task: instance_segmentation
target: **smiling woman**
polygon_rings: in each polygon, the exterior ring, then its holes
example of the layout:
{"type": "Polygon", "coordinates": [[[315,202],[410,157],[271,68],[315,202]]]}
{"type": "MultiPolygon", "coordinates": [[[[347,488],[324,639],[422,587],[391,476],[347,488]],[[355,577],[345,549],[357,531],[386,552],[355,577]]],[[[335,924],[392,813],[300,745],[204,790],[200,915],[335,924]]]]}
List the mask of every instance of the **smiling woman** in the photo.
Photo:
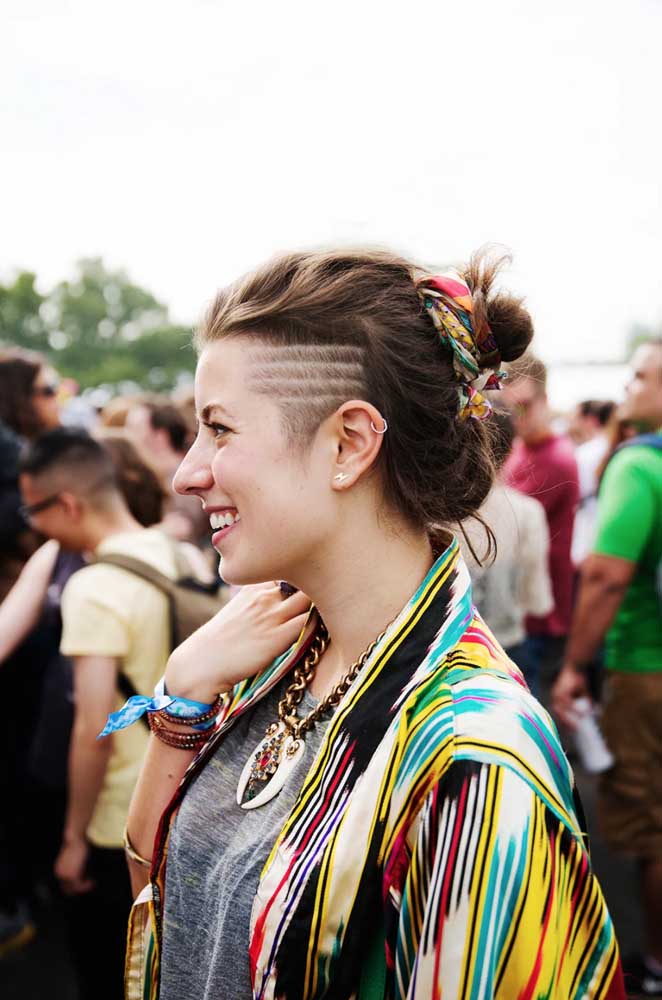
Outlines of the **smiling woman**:
{"type": "Polygon", "coordinates": [[[197,437],[174,478],[177,491],[199,497],[209,515],[224,579],[244,588],[226,608],[170,656],[163,694],[148,704],[154,732],[128,821],[136,898],[126,979],[129,997],[247,999],[494,997],[537,996],[623,998],[622,977],[612,924],[587,858],[572,776],[553,724],[475,611],[468,574],[448,527],[475,513],[492,485],[488,391],[500,388],[500,363],[520,357],[532,337],[531,320],[519,301],[491,291],[498,264],[479,254],[465,267],[432,275],[385,251],[286,254],[220,292],[198,334],[197,437]],[[287,591],[263,581],[288,580],[287,591]],[[151,869],[149,885],[139,855],[151,869]]]}

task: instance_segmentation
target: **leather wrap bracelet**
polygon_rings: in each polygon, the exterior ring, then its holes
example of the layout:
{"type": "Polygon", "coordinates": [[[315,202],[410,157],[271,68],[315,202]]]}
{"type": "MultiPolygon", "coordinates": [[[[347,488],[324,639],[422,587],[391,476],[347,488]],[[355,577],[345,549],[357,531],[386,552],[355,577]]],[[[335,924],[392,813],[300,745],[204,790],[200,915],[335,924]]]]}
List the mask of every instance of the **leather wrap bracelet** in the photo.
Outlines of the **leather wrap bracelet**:
{"type": "Polygon", "coordinates": [[[196,715],[188,716],[181,715],[176,713],[171,710],[171,706],[167,706],[156,713],[158,716],[184,726],[189,726],[206,730],[212,728],[219,713],[223,699],[223,696],[219,694],[207,710],[196,715]]]}
{"type": "Polygon", "coordinates": [[[162,742],[171,747],[188,751],[199,751],[207,741],[210,734],[209,730],[186,732],[180,732],[173,730],[167,722],[161,716],[161,712],[148,714],[148,721],[151,732],[162,742]]]}

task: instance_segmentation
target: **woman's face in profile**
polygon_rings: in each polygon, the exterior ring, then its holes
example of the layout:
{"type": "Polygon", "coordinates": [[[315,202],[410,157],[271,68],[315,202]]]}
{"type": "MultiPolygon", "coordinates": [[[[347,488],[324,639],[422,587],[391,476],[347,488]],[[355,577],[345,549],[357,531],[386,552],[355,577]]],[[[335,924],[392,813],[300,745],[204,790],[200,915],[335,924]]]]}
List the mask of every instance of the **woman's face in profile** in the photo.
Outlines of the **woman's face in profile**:
{"type": "Polygon", "coordinates": [[[309,449],[301,450],[289,440],[283,421],[283,408],[288,405],[252,388],[252,370],[260,357],[259,343],[253,340],[227,338],[207,345],[200,357],[196,374],[197,437],[173,479],[175,491],[199,496],[209,517],[213,544],[221,556],[221,575],[228,583],[245,584],[285,578],[296,584],[302,570],[310,571],[311,561],[332,543],[338,514],[331,486],[335,453],[322,424],[309,449]]]}
{"type": "Polygon", "coordinates": [[[58,391],[58,377],[54,370],[44,365],[36,374],[31,391],[31,403],[42,431],[53,429],[60,425],[60,415],[57,395],[58,391]]]}

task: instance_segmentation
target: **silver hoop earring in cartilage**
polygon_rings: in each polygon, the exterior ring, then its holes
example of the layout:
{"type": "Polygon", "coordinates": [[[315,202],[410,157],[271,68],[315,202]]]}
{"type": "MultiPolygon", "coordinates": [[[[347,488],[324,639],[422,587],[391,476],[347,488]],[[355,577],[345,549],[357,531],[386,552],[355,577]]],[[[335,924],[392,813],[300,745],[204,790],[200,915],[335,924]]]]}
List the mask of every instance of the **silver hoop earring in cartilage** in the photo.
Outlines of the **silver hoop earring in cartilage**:
{"type": "Polygon", "coordinates": [[[371,420],[370,424],[371,428],[376,434],[381,435],[385,434],[388,429],[388,424],[385,418],[382,418],[384,426],[381,430],[378,430],[373,421],[371,420]]]}

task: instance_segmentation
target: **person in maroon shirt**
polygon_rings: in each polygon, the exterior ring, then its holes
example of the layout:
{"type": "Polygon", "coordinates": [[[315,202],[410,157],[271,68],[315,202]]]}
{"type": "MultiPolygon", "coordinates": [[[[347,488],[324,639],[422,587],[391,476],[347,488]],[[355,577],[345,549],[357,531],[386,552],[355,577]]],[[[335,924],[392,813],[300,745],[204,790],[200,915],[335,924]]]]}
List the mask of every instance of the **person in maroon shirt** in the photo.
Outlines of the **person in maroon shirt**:
{"type": "Polygon", "coordinates": [[[573,568],[571,558],[571,544],[575,513],[579,497],[578,471],[572,444],[569,439],[556,433],[552,427],[546,391],[547,372],[544,364],[533,355],[525,355],[511,373],[503,391],[504,400],[512,413],[518,438],[504,469],[504,475],[508,485],[539,500],[545,509],[550,535],[549,567],[555,606],[546,617],[527,617],[525,625],[527,633],[526,658],[523,668],[528,684],[536,694],[539,680],[547,687],[560,667],[571,618],[573,594],[573,568]]]}

